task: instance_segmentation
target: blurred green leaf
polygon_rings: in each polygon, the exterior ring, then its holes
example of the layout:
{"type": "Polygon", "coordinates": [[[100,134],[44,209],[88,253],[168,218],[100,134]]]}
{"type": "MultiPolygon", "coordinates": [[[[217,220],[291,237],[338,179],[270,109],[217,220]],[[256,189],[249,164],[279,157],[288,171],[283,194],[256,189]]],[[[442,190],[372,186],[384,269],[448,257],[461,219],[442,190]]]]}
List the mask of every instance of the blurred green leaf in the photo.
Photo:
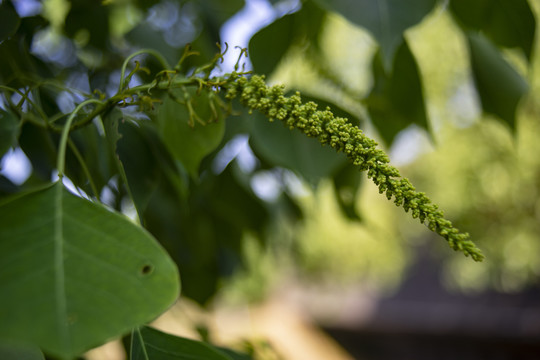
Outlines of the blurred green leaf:
{"type": "Polygon", "coordinates": [[[75,153],[75,150],[69,145],[66,155],[66,174],[74,184],[84,190],[87,194],[99,197],[101,191],[108,183],[112,176],[116,173],[115,164],[115,158],[114,154],[107,145],[107,141],[106,137],[102,136],[101,131],[95,124],[91,124],[70,133],[73,145],[78,153],[78,157],[75,153]],[[93,195],[94,190],[98,192],[93,195]]]}
{"type": "Polygon", "coordinates": [[[2,175],[0,175],[0,198],[13,194],[19,191],[19,187],[16,185],[9,179],[2,175]]]}
{"type": "Polygon", "coordinates": [[[25,122],[21,128],[21,132],[19,136],[19,144],[21,148],[30,161],[33,168],[34,174],[46,181],[50,181],[50,177],[56,166],[57,147],[56,142],[56,136],[52,135],[44,129],[29,122],[25,122]]]}
{"type": "Polygon", "coordinates": [[[3,295],[0,299],[0,337],[28,342],[38,345],[46,351],[65,359],[70,358],[113,337],[121,335],[133,327],[151,320],[162,312],[176,300],[179,290],[179,281],[177,269],[167,254],[147,232],[124,217],[101,206],[73,195],[66,190],[60,181],[44,188],[13,197],[0,205],[0,261],[3,265],[0,271],[0,290],[3,295]]]}
{"type": "Polygon", "coordinates": [[[378,42],[380,45],[382,62],[387,72],[391,71],[391,66],[393,62],[395,52],[403,41],[403,35],[406,30],[420,22],[437,4],[438,0],[361,0],[357,1],[343,0],[315,0],[329,10],[340,14],[350,21],[368,30],[378,42]]]}
{"type": "Polygon", "coordinates": [[[467,30],[481,31],[496,44],[503,47],[520,47],[530,62],[532,56],[535,34],[536,24],[536,20],[527,0],[450,0],[450,9],[460,25],[467,30]]]}
{"type": "Polygon", "coordinates": [[[165,180],[173,184],[174,191],[167,195],[175,202],[179,193],[185,192],[185,185],[178,168],[174,165],[173,160],[162,142],[154,123],[146,120],[138,122],[126,116],[118,109],[114,109],[104,120],[105,132],[110,147],[117,156],[117,171],[122,182],[126,187],[127,192],[134,204],[140,216],[144,214],[152,197],[165,180]]]}
{"type": "Polygon", "coordinates": [[[525,80],[506,61],[496,47],[481,35],[477,34],[469,33],[467,37],[468,41],[471,65],[476,86],[482,105],[483,111],[497,116],[507,124],[511,129],[515,129],[515,124],[516,110],[520,100],[528,91],[528,86],[525,80]]]}
{"type": "Polygon", "coordinates": [[[356,207],[357,197],[362,178],[362,175],[358,168],[347,163],[343,168],[338,171],[332,178],[337,202],[346,217],[352,220],[360,220],[361,218],[356,207]]]}
{"type": "Polygon", "coordinates": [[[250,138],[250,144],[255,152],[272,165],[288,168],[297,173],[312,184],[316,184],[321,178],[330,176],[347,161],[344,155],[335,152],[329,147],[324,147],[315,139],[307,137],[295,129],[291,130],[284,126],[280,123],[270,122],[260,114],[253,113],[254,122],[250,138]]]}
{"type": "Polygon", "coordinates": [[[290,47],[293,40],[291,36],[294,26],[294,20],[293,15],[286,15],[281,18],[273,22],[256,33],[251,39],[249,43],[249,55],[254,68],[257,73],[264,74],[270,74],[277,66],[287,51],[290,47]]]}
{"type": "Polygon", "coordinates": [[[130,360],[233,360],[245,360],[250,358],[242,354],[235,353],[231,350],[224,351],[220,348],[216,347],[204,342],[193,340],[164,333],[150,327],[145,326],[134,331],[133,335],[130,360]]]}
{"type": "Polygon", "coordinates": [[[0,43],[6,39],[14,34],[17,30],[20,24],[20,19],[11,1],[5,0],[0,4],[0,43]]]}
{"type": "Polygon", "coordinates": [[[374,56],[372,65],[374,78],[373,88],[367,99],[367,105],[370,116],[381,136],[387,145],[391,145],[396,135],[411,124],[415,124],[424,129],[428,130],[428,123],[423,94],[421,79],[417,63],[406,41],[404,41],[397,51],[394,61],[393,69],[389,74],[384,68],[380,52],[374,56]]]}
{"type": "Polygon", "coordinates": [[[86,39],[85,45],[90,45],[97,49],[104,51],[108,51],[109,39],[110,35],[109,28],[109,11],[110,7],[99,1],[85,1],[80,0],[76,1],[70,1],[70,9],[65,21],[64,29],[67,35],[71,38],[79,37],[79,39],[86,39]]]}
{"type": "Polygon", "coordinates": [[[209,20],[208,22],[219,31],[219,28],[231,17],[244,7],[246,1],[242,0],[202,0],[195,2],[199,7],[199,11],[209,20]]]}
{"type": "Polygon", "coordinates": [[[138,124],[129,119],[125,119],[118,123],[118,133],[121,136],[117,143],[117,153],[121,168],[120,173],[123,178],[122,172],[126,175],[123,180],[127,185],[129,193],[140,215],[144,212],[153,193],[156,189],[160,181],[161,173],[159,165],[159,161],[155,158],[155,154],[150,143],[145,140],[145,131],[150,127],[143,125],[146,130],[142,130],[138,124]]]}
{"type": "Polygon", "coordinates": [[[11,111],[7,110],[0,109],[0,159],[12,146],[16,145],[20,129],[21,124],[18,118],[11,111]]]}
{"type": "Polygon", "coordinates": [[[311,2],[305,2],[302,7],[298,12],[286,15],[276,20],[256,33],[251,39],[249,43],[249,55],[255,71],[259,74],[270,74],[277,66],[292,45],[308,44],[317,47],[318,45],[318,38],[322,28],[322,23],[324,16],[324,11],[311,2]]]}
{"type": "Polygon", "coordinates": [[[34,346],[29,345],[27,346],[18,344],[0,343],[0,359],[7,360],[46,360],[43,354],[39,348],[34,346]]]}
{"type": "Polygon", "coordinates": [[[196,89],[189,89],[186,100],[183,91],[179,90],[174,93],[176,97],[186,101],[186,104],[181,104],[168,96],[159,108],[157,119],[159,131],[167,147],[175,158],[180,161],[191,176],[197,179],[200,165],[203,158],[217,148],[223,138],[225,130],[225,122],[219,110],[214,114],[211,106],[216,106],[213,102],[212,95],[206,91],[196,94],[196,89]],[[191,105],[193,112],[189,112],[191,105]],[[189,126],[191,121],[194,126],[189,126]]]}
{"type": "Polygon", "coordinates": [[[16,88],[28,85],[35,85],[34,80],[39,77],[54,77],[50,67],[30,52],[35,33],[45,28],[48,23],[43,17],[39,16],[21,18],[19,26],[15,34],[2,42],[0,42],[0,84],[10,86],[16,88]]]}

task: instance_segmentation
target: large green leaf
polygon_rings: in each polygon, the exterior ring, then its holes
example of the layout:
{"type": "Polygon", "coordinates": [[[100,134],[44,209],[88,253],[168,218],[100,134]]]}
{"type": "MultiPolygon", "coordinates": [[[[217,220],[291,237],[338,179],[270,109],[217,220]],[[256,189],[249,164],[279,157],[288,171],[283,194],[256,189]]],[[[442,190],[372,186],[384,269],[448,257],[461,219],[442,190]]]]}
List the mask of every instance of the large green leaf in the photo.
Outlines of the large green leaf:
{"type": "Polygon", "coordinates": [[[4,155],[9,149],[11,147],[15,145],[20,131],[20,122],[15,115],[11,111],[7,110],[0,109],[0,157],[4,155]]]}
{"type": "Polygon", "coordinates": [[[197,94],[195,89],[190,88],[184,93],[181,89],[174,93],[175,99],[167,97],[160,108],[157,116],[158,126],[164,142],[173,156],[180,161],[191,176],[198,177],[199,165],[203,158],[217,148],[223,138],[225,130],[225,123],[219,110],[214,113],[212,109],[213,103],[212,96],[217,96],[206,91],[197,94]],[[182,104],[175,100],[181,100],[187,103],[182,104]],[[194,110],[190,113],[189,105],[194,110]]]}
{"type": "Polygon", "coordinates": [[[378,42],[380,45],[384,67],[389,71],[391,67],[395,52],[403,40],[403,34],[405,30],[420,22],[434,7],[438,0],[359,0],[355,1],[347,0],[315,0],[330,10],[340,14],[350,21],[368,30],[378,42]]]}
{"type": "Polygon", "coordinates": [[[40,346],[46,351],[65,359],[70,359],[88,349],[104,342],[156,317],[174,302],[179,293],[179,280],[177,268],[167,254],[147,232],[124,217],[99,205],[73,195],[66,190],[60,181],[45,188],[11,198],[0,206],[0,294],[0,338],[24,341],[40,346]]]}
{"type": "Polygon", "coordinates": [[[290,47],[296,44],[309,44],[316,47],[324,16],[324,11],[310,2],[305,2],[299,12],[286,15],[276,20],[256,33],[251,39],[249,43],[249,54],[255,71],[259,74],[270,74],[277,66],[290,47]]]}
{"type": "Polygon", "coordinates": [[[307,137],[295,129],[291,130],[279,123],[272,123],[258,113],[251,115],[255,117],[250,139],[250,144],[255,152],[273,166],[285,167],[294,171],[313,184],[315,184],[322,178],[329,176],[347,161],[344,155],[337,153],[329,147],[322,146],[316,139],[307,137]]]}
{"type": "Polygon", "coordinates": [[[527,0],[452,0],[450,3],[450,9],[460,25],[466,29],[470,30],[481,31],[497,45],[505,47],[520,47],[530,61],[534,42],[536,25],[536,20],[527,0]]]}
{"type": "Polygon", "coordinates": [[[133,332],[133,335],[130,360],[229,360],[250,360],[248,356],[236,353],[230,350],[225,351],[222,349],[203,342],[175,336],[159,331],[150,327],[145,326],[133,332]]]}
{"type": "Polygon", "coordinates": [[[470,58],[475,83],[481,102],[484,111],[497,116],[514,129],[515,123],[516,110],[520,100],[528,92],[528,86],[525,80],[506,62],[497,48],[481,35],[470,33],[468,39],[470,58]]]}
{"type": "Polygon", "coordinates": [[[415,124],[422,128],[427,130],[428,124],[424,101],[421,79],[417,63],[405,40],[398,49],[394,62],[393,69],[389,74],[384,68],[380,52],[376,54],[373,60],[373,66],[374,83],[373,88],[367,100],[368,111],[373,122],[385,142],[390,146],[396,135],[411,124],[415,124]]]}

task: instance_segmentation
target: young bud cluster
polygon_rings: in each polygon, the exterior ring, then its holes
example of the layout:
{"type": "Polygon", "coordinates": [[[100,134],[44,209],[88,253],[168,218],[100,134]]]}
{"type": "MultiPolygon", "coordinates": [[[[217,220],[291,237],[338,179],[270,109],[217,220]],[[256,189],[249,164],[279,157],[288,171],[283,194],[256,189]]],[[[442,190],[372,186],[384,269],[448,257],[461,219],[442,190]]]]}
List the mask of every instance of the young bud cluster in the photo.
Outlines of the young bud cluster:
{"type": "Polygon", "coordinates": [[[283,86],[267,86],[263,77],[255,75],[249,78],[232,74],[231,81],[224,86],[228,100],[237,99],[251,111],[256,110],[261,112],[272,121],[276,119],[281,121],[291,129],[296,128],[308,136],[316,138],[324,145],[329,145],[337,151],[345,153],[349,160],[363,171],[367,171],[367,176],[378,186],[379,192],[385,194],[388,199],[392,199],[397,206],[402,206],[407,213],[410,209],[413,217],[418,219],[430,229],[446,239],[451,248],[462,251],[466,256],[470,256],[477,261],[483,260],[484,256],[470,239],[469,234],[460,232],[450,221],[444,218],[443,213],[425,194],[417,191],[408,179],[402,177],[397,169],[389,164],[389,157],[385,152],[377,147],[377,143],[368,137],[357,127],[344,118],[334,116],[330,109],[319,110],[317,105],[313,102],[303,103],[298,92],[291,96],[285,96],[283,86]]]}

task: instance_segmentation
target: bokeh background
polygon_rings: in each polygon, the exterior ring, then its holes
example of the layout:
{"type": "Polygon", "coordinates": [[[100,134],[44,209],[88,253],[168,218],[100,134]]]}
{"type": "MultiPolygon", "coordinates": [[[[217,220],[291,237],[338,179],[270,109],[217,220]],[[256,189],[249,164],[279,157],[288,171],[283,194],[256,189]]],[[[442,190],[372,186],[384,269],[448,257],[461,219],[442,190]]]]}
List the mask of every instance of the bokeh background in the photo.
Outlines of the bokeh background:
{"type": "MultiPolygon", "coordinates": [[[[174,64],[188,42],[201,54],[201,63],[217,52],[216,42],[230,47],[220,71],[231,72],[239,54],[236,45],[253,51],[245,61],[246,69],[266,73],[269,84],[285,83],[286,88],[337,108],[381,143],[399,170],[432,199],[459,228],[468,231],[487,257],[481,264],[448,249],[444,242],[379,194],[376,187],[359,174],[340,187],[336,179],[343,159],[325,157],[326,152],[291,154],[282,132],[277,132],[256,115],[237,117],[235,134],[215,153],[208,166],[218,175],[232,165],[260,201],[278,205],[287,200],[286,212],[281,205],[272,208],[272,226],[265,230],[263,243],[259,233],[241,233],[242,265],[215,280],[212,297],[193,290],[195,301],[206,297],[203,307],[187,298],[181,299],[176,307],[155,322],[156,326],[170,332],[253,348],[261,359],[537,359],[540,355],[540,83],[536,39],[530,60],[516,49],[505,49],[502,56],[528,83],[528,91],[517,107],[514,126],[483,111],[468,58],[467,39],[448,10],[448,2],[438,2],[424,18],[404,33],[416,61],[421,80],[427,124],[411,121],[389,135],[367,106],[376,80],[372,62],[379,46],[371,33],[336,13],[314,10],[295,21],[317,40],[290,42],[277,60],[263,60],[260,37],[263,30],[314,5],[297,1],[111,1],[19,0],[12,4],[25,25],[38,20],[44,23],[31,36],[30,56],[71,87],[86,93],[98,88],[111,95],[116,90],[120,60],[133,50],[150,47],[158,50],[174,64]],[[315,35],[308,20],[323,16],[315,35]]],[[[2,189],[5,193],[33,179],[37,170],[21,148],[13,148],[1,160],[2,189]]],[[[56,106],[67,113],[80,99],[76,92],[57,92],[56,106]]],[[[272,52],[279,48],[284,36],[295,38],[298,27],[290,26],[290,33],[283,29],[264,40],[272,52]]],[[[113,345],[87,355],[95,360],[120,358],[113,345]]],[[[1,65],[9,69],[8,44],[3,43],[1,65]]],[[[540,11],[540,2],[529,2],[536,19],[540,11]]]]}

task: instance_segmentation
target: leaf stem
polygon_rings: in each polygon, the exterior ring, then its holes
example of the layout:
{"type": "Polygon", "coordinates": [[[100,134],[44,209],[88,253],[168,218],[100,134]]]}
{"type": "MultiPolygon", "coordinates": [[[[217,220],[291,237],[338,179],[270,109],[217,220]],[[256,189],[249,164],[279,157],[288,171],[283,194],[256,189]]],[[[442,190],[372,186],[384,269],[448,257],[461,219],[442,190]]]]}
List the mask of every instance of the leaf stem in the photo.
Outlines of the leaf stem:
{"type": "Polygon", "coordinates": [[[63,128],[59,146],[58,156],[57,161],[57,165],[58,175],[60,179],[64,176],[65,164],[65,157],[68,138],[71,125],[77,113],[85,106],[91,103],[103,104],[102,102],[96,99],[89,99],[79,104],[69,116],[63,128]]]}

